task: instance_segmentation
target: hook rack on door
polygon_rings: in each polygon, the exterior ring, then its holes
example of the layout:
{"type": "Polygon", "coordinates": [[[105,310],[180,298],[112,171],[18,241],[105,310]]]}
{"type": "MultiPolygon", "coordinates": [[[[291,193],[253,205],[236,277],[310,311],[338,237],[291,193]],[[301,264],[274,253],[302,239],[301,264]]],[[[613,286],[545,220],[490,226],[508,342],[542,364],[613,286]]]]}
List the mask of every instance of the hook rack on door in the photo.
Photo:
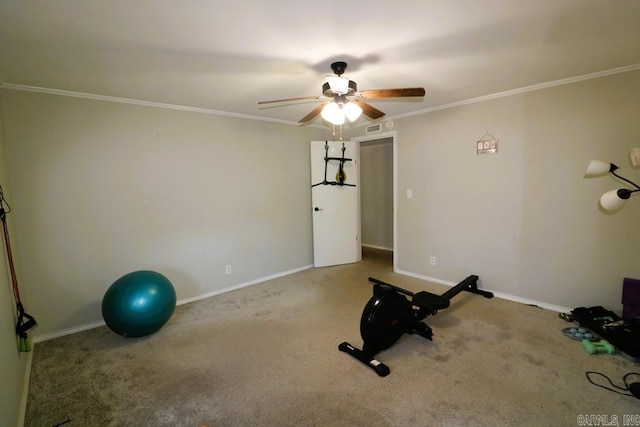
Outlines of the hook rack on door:
{"type": "Polygon", "coordinates": [[[318,183],[312,185],[311,187],[322,185],[327,185],[350,186],[355,187],[355,184],[349,184],[345,182],[347,178],[346,174],[344,170],[344,164],[348,161],[352,161],[352,158],[344,158],[346,149],[343,141],[341,150],[342,152],[342,157],[330,157],[328,152],[329,150],[329,146],[328,141],[325,141],[325,157],[324,180],[318,183]],[[327,170],[329,161],[333,161],[331,160],[340,162],[336,176],[336,181],[327,181],[327,170]]]}

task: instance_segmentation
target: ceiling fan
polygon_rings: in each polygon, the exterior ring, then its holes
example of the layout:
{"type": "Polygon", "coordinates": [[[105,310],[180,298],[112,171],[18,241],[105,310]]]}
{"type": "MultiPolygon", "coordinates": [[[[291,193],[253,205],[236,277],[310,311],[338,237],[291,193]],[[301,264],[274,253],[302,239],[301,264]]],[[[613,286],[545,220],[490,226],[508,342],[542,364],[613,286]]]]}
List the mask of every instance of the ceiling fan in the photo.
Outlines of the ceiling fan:
{"type": "Polygon", "coordinates": [[[263,104],[313,99],[324,100],[326,101],[316,107],[299,121],[299,123],[306,123],[311,121],[319,115],[334,125],[342,125],[346,119],[353,122],[362,114],[374,120],[382,117],[386,114],[362,100],[371,99],[405,97],[420,97],[425,95],[425,89],[420,87],[406,88],[368,90],[358,91],[356,82],[342,76],[347,67],[347,62],[339,62],[331,63],[331,68],[336,76],[327,76],[327,82],[322,85],[322,95],[283,99],[257,102],[263,104]]]}

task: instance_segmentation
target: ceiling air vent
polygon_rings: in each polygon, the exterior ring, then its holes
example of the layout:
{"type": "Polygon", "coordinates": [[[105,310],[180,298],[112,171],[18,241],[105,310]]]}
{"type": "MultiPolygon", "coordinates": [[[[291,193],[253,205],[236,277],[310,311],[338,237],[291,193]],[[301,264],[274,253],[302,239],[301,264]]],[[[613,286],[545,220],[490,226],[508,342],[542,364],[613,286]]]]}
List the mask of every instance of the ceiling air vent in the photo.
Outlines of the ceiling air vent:
{"type": "Polygon", "coordinates": [[[365,127],[365,134],[370,134],[379,132],[382,130],[382,126],[379,122],[378,124],[370,125],[365,127]]]}

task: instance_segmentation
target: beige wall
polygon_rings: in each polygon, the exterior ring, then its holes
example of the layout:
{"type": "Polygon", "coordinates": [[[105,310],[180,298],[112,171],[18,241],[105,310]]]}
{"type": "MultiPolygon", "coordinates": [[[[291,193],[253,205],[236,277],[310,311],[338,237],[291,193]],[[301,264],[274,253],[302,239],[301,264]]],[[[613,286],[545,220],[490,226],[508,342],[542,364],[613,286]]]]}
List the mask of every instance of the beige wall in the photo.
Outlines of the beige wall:
{"type": "Polygon", "coordinates": [[[119,277],[134,270],[151,269],[165,274],[174,284],[179,300],[195,298],[251,281],[312,265],[309,159],[309,141],[327,136],[323,130],[142,106],[7,90],[3,97],[9,170],[12,181],[25,284],[33,312],[41,324],[34,333],[37,337],[101,321],[101,300],[107,288],[119,277]],[[233,273],[225,276],[224,265],[231,265],[233,273]]]}
{"type": "Polygon", "coordinates": [[[616,216],[599,212],[597,203],[601,193],[621,186],[610,178],[584,179],[583,175],[590,160],[597,159],[615,162],[631,180],[640,181],[640,172],[631,168],[628,152],[631,147],[640,146],[640,71],[635,71],[516,95],[396,120],[395,127],[398,131],[398,204],[397,269],[404,272],[455,283],[470,274],[478,274],[485,287],[503,294],[568,308],[584,305],[603,305],[619,311],[623,277],[640,277],[640,198],[635,197],[616,216]],[[499,139],[499,153],[494,155],[477,155],[475,144],[487,131],[499,139]],[[409,200],[404,195],[407,189],[413,189],[413,198],[409,200]],[[438,258],[436,267],[429,264],[430,256],[438,258]]]}
{"type": "Polygon", "coordinates": [[[360,165],[361,225],[361,235],[362,245],[391,250],[393,249],[393,138],[387,138],[379,140],[365,141],[360,143],[360,165]]]}
{"type": "MultiPolygon", "coordinates": [[[[0,256],[1,260],[0,265],[0,356],[0,399],[1,404],[0,417],[0,426],[18,426],[21,416],[20,407],[26,385],[24,382],[27,365],[28,354],[19,352],[15,327],[16,322],[15,311],[15,303],[12,291],[12,285],[5,247],[4,238],[0,236],[0,256]]],[[[5,147],[2,117],[0,113],[0,183],[5,197],[10,204],[13,199],[10,186],[5,147]]],[[[7,214],[7,223],[10,234],[13,258],[17,268],[19,268],[19,257],[17,253],[17,241],[14,224],[15,216],[15,211],[7,214]]],[[[26,308],[30,313],[30,308],[22,294],[26,308]]],[[[19,284],[23,287],[19,279],[19,284]]]]}

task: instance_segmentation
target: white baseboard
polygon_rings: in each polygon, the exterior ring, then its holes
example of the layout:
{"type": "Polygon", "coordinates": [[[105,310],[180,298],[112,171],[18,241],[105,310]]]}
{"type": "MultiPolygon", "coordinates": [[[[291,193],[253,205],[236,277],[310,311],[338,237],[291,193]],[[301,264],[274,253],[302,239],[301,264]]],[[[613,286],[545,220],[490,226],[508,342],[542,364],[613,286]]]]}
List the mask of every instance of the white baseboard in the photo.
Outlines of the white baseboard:
{"type": "Polygon", "coordinates": [[[362,243],[361,246],[364,247],[375,249],[383,250],[388,251],[393,251],[393,248],[391,247],[387,247],[362,243]]]}
{"type": "Polygon", "coordinates": [[[193,297],[188,298],[179,300],[176,305],[186,304],[218,295],[235,290],[250,286],[270,280],[285,276],[309,269],[314,267],[312,265],[309,265],[275,274],[239,284],[193,297]]]}
{"type": "MultiPolygon", "coordinates": [[[[528,299],[499,292],[495,292],[490,289],[482,289],[493,292],[494,296],[498,298],[519,303],[538,307],[556,312],[561,312],[570,313],[572,309],[542,302],[528,299]]],[[[427,276],[413,273],[401,270],[395,270],[396,273],[416,278],[427,281],[445,285],[451,287],[456,285],[457,283],[427,276]]]]}
{"type": "Polygon", "coordinates": [[[98,321],[87,324],[81,325],[77,327],[56,331],[50,333],[37,336],[33,338],[33,342],[36,343],[43,342],[52,339],[74,334],[80,332],[100,327],[105,325],[105,321],[98,321]]]}
{"type": "MultiPolygon", "coordinates": [[[[221,289],[204,294],[184,299],[178,300],[176,304],[177,306],[193,302],[211,297],[242,288],[254,285],[263,282],[292,274],[312,268],[313,268],[313,265],[307,265],[302,267],[278,273],[221,289]]],[[[60,337],[65,336],[107,325],[103,320],[90,323],[71,328],[44,334],[33,338],[33,342],[36,343],[41,342],[60,337]]]]}

